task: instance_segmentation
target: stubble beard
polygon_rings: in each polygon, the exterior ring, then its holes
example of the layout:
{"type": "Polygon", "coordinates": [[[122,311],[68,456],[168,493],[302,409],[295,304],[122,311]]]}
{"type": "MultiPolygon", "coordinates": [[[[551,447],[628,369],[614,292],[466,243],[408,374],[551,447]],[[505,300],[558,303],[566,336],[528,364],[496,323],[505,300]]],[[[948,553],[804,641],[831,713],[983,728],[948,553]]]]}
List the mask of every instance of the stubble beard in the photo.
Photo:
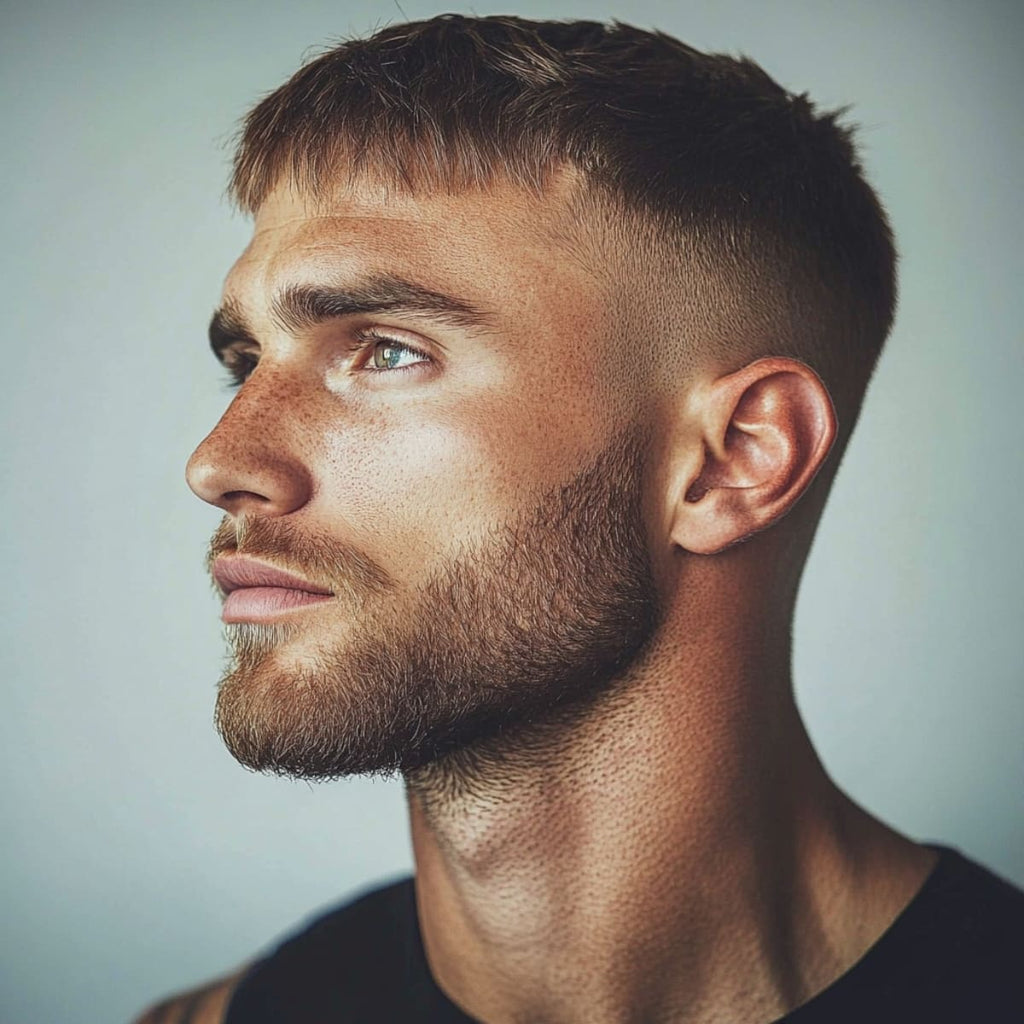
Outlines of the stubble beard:
{"type": "Polygon", "coordinates": [[[218,730],[232,755],[248,768],[309,780],[402,773],[407,780],[459,788],[474,772],[495,771],[543,727],[564,728],[608,697],[657,629],[660,608],[650,564],[641,506],[646,437],[635,427],[615,439],[589,466],[529,509],[494,527],[484,542],[458,552],[410,596],[364,555],[331,541],[296,536],[291,528],[268,518],[244,521],[240,532],[227,519],[212,541],[210,556],[231,549],[272,558],[296,569],[315,568],[318,581],[331,580],[345,621],[335,640],[312,643],[302,637],[302,623],[241,624],[227,628],[232,656],[219,688],[215,717],[218,730]],[[298,655],[286,660],[279,655],[294,638],[300,641],[298,655]]]}

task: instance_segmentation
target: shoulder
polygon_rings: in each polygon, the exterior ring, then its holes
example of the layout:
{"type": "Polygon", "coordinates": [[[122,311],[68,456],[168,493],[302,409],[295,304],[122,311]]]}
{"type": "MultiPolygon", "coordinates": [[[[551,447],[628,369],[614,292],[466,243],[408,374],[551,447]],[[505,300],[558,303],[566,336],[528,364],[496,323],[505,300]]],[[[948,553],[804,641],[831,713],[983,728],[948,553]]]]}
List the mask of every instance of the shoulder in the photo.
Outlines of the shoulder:
{"type": "Polygon", "coordinates": [[[307,922],[248,970],[232,996],[227,1024],[255,1024],[286,1019],[295,1022],[347,1019],[354,1012],[361,1019],[406,1020],[420,999],[429,1001],[433,996],[420,942],[413,878],[407,878],[372,890],[307,922]]]}
{"type": "Polygon", "coordinates": [[[222,1024],[233,992],[245,972],[244,967],[230,975],[219,978],[197,988],[171,996],[154,1004],[137,1017],[132,1024],[222,1024]]]}
{"type": "Polygon", "coordinates": [[[927,932],[938,939],[937,958],[964,966],[969,965],[979,972],[994,978],[999,975],[1012,976],[1015,981],[1020,977],[1020,965],[1024,960],[1024,891],[980,864],[949,848],[941,848],[939,863],[923,892],[914,922],[919,937],[927,932]]]}
{"type": "Polygon", "coordinates": [[[375,965],[392,961],[404,946],[411,927],[415,927],[415,900],[411,877],[364,893],[340,906],[306,921],[277,945],[276,949],[235,972],[194,989],[160,1000],[135,1019],[134,1024],[224,1024],[236,1020],[272,1020],[276,1001],[311,1000],[328,985],[337,986],[342,979],[338,964],[345,965],[353,984],[369,982],[375,965]]]}
{"type": "Polygon", "coordinates": [[[985,1006],[1012,993],[1024,998],[1020,965],[1024,960],[1024,891],[954,849],[939,846],[939,860],[922,889],[880,943],[873,965],[881,979],[901,977],[907,986],[932,993],[948,1007],[962,1003],[963,1010],[985,1006]]]}
{"type": "Polygon", "coordinates": [[[915,901],[893,927],[889,946],[880,948],[892,955],[879,957],[876,964],[881,985],[897,984],[912,997],[913,1005],[927,1008],[926,1020],[996,1020],[1019,1015],[1024,1009],[1024,976],[1020,971],[1024,958],[1024,892],[987,868],[950,848],[941,847],[938,864],[915,901]]]}
{"type": "Polygon", "coordinates": [[[938,847],[939,860],[921,890],[866,956],[833,985],[786,1018],[787,1024],[861,1024],[865,1019],[882,1024],[909,1021],[951,1022],[1019,1019],[1024,1005],[1024,892],[980,864],[947,847],[938,847]]]}

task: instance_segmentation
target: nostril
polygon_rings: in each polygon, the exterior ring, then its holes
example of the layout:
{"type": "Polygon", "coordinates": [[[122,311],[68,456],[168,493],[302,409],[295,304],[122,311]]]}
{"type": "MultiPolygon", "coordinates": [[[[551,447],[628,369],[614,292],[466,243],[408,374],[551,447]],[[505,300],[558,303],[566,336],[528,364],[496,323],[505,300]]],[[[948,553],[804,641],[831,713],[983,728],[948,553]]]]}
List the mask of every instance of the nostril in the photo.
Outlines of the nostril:
{"type": "Polygon", "coordinates": [[[258,502],[269,502],[271,499],[263,495],[251,491],[243,490],[235,490],[226,492],[222,496],[222,500],[226,502],[237,502],[243,500],[251,500],[255,499],[258,502]]]}
{"type": "Polygon", "coordinates": [[[254,491],[240,489],[224,492],[217,503],[221,507],[230,513],[235,515],[249,513],[265,514],[270,511],[275,502],[272,498],[254,491]]]}

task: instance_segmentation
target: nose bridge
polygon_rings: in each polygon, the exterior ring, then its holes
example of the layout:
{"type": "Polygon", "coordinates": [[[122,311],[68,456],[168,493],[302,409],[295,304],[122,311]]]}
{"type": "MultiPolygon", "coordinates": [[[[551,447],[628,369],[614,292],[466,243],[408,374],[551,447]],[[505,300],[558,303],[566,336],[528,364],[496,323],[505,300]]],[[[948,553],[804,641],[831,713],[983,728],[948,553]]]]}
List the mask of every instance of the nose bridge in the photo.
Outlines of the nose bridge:
{"type": "Polygon", "coordinates": [[[304,505],[311,493],[311,475],[308,465],[308,446],[303,435],[310,425],[306,423],[296,381],[263,366],[244,384],[209,435],[200,443],[189,460],[186,473],[189,486],[202,499],[231,513],[250,512],[273,515],[286,514],[304,505]]]}

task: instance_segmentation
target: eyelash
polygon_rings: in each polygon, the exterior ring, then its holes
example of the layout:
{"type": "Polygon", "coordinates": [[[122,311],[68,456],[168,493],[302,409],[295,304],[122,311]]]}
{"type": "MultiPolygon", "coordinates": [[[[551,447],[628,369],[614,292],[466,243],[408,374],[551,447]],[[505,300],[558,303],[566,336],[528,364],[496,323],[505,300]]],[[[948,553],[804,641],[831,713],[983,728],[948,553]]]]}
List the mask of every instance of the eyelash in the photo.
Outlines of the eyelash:
{"type": "MultiPolygon", "coordinates": [[[[400,349],[419,357],[425,364],[433,361],[425,352],[397,338],[373,329],[363,329],[353,332],[356,342],[348,349],[354,356],[369,349],[372,357],[373,348],[381,344],[400,349]]],[[[253,352],[228,347],[224,352],[222,358],[228,374],[227,386],[231,391],[240,388],[255,369],[259,360],[253,352]]],[[[371,360],[367,360],[359,370],[370,373],[388,373],[393,374],[414,369],[423,364],[418,362],[410,365],[390,368],[372,366],[371,360]]]]}

